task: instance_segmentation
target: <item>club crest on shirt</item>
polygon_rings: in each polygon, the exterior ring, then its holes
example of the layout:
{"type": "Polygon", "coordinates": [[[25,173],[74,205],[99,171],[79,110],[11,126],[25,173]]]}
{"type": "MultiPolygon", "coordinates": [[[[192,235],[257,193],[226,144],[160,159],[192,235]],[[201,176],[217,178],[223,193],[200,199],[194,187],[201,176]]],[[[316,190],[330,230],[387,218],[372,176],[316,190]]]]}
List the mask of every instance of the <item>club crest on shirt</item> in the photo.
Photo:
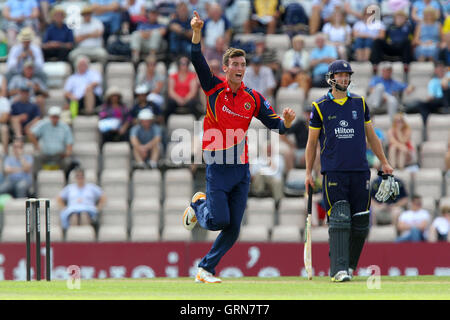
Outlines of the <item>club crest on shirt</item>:
{"type": "Polygon", "coordinates": [[[354,109],[352,112],[352,116],[353,120],[357,120],[358,116],[357,118],[357,113],[354,109]]]}
{"type": "Polygon", "coordinates": [[[267,99],[264,103],[264,104],[268,110],[269,108],[270,110],[271,105],[269,101],[267,99]]]}
{"type": "Polygon", "coordinates": [[[251,106],[252,105],[248,102],[247,101],[244,105],[244,107],[246,110],[250,110],[251,106]]]}

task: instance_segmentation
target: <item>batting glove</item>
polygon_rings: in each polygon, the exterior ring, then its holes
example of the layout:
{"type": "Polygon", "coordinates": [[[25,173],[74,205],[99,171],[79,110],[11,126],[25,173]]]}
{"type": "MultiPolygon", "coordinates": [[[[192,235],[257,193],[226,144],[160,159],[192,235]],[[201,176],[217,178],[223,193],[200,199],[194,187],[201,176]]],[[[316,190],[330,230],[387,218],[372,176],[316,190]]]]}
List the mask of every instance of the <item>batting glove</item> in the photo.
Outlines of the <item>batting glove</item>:
{"type": "Polygon", "coordinates": [[[379,170],[378,175],[382,177],[382,181],[379,187],[378,191],[375,196],[376,199],[381,202],[385,202],[389,200],[390,198],[394,201],[399,194],[399,186],[397,181],[396,183],[394,176],[390,174],[384,174],[381,170],[380,172],[379,170]]]}

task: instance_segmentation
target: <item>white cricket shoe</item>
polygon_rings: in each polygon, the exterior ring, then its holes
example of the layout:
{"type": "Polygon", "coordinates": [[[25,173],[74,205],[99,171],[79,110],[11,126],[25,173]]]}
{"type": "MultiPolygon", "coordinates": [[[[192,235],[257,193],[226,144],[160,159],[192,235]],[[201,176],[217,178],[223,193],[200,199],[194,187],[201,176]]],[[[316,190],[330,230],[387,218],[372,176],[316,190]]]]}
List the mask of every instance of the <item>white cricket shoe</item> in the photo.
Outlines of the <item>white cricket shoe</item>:
{"type": "Polygon", "coordinates": [[[195,282],[200,283],[220,283],[222,282],[221,279],[220,279],[216,277],[211,273],[207,271],[200,267],[198,268],[198,272],[195,279],[195,282]]]}
{"type": "Polygon", "coordinates": [[[349,268],[348,274],[350,278],[351,281],[353,279],[353,275],[354,271],[352,268],[349,268]]]}
{"type": "Polygon", "coordinates": [[[194,228],[197,223],[197,220],[194,209],[190,206],[186,208],[183,214],[183,224],[184,228],[190,231],[194,228]]]}
{"type": "MultiPolygon", "coordinates": [[[[194,209],[190,206],[185,209],[185,210],[183,214],[183,225],[186,229],[190,231],[194,228],[197,223],[197,220],[194,209]]],[[[204,200],[207,198],[206,197],[205,193],[201,192],[196,192],[192,198],[191,202],[194,203],[200,200],[204,200]]]]}
{"type": "Polygon", "coordinates": [[[334,277],[331,278],[331,281],[334,282],[344,282],[352,280],[347,271],[343,270],[338,272],[337,272],[334,277]]]}

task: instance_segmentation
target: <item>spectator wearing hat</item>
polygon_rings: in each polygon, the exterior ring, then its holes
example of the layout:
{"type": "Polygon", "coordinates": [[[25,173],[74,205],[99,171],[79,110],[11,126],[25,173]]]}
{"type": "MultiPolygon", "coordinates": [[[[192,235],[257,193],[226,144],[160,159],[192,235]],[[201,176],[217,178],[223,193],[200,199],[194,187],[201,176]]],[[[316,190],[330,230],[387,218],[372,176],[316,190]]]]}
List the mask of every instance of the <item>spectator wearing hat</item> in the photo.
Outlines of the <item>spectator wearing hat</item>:
{"type": "Polygon", "coordinates": [[[11,106],[11,128],[13,132],[14,137],[21,138],[26,135],[28,136],[30,133],[30,129],[35,123],[39,121],[41,115],[39,106],[35,104],[30,101],[30,87],[26,86],[21,86],[20,88],[18,100],[14,102],[11,106]]]}
{"type": "Polygon", "coordinates": [[[102,96],[103,92],[102,87],[102,77],[100,73],[90,67],[90,59],[86,56],[82,55],[77,57],[75,64],[76,72],[67,78],[64,87],[64,96],[68,103],[75,106],[76,109],[81,113],[90,115],[94,113],[94,108],[102,103],[102,96]]]}
{"type": "Polygon", "coordinates": [[[32,166],[33,168],[33,156],[24,153],[24,144],[22,138],[15,138],[12,147],[12,153],[6,156],[4,160],[4,170],[5,178],[0,185],[0,194],[8,193],[17,198],[26,198],[29,194],[30,189],[33,183],[32,166]]]}
{"type": "Polygon", "coordinates": [[[96,18],[92,17],[93,13],[93,7],[88,5],[83,8],[81,12],[82,18],[81,24],[76,28],[74,30],[74,35],[76,47],[69,53],[69,60],[73,63],[79,55],[84,55],[90,58],[91,61],[97,61],[103,64],[107,62],[108,54],[104,46],[103,41],[104,27],[101,21],[96,18]]]}
{"type": "Polygon", "coordinates": [[[199,100],[198,99],[199,85],[197,75],[189,69],[190,60],[186,57],[180,57],[177,62],[178,70],[169,77],[168,100],[164,116],[166,124],[171,114],[176,112],[187,113],[192,113],[197,119],[202,115],[198,109],[199,100]]]}
{"type": "Polygon", "coordinates": [[[404,64],[404,68],[407,73],[409,65],[413,58],[412,55],[413,50],[411,41],[414,31],[412,25],[409,23],[407,13],[403,10],[399,10],[394,13],[394,19],[393,23],[389,25],[385,33],[385,38],[375,39],[373,43],[373,49],[371,52],[370,60],[374,67],[374,73],[377,73],[377,65],[384,60],[385,55],[396,57],[396,61],[400,61],[404,64]]]}
{"type": "Polygon", "coordinates": [[[128,108],[122,101],[122,94],[119,88],[113,86],[108,89],[105,94],[104,101],[98,113],[99,119],[99,127],[101,135],[101,146],[106,142],[128,141],[128,134],[131,118],[128,108]]]}
{"type": "Polygon", "coordinates": [[[243,80],[246,86],[255,90],[262,94],[264,97],[270,101],[273,101],[274,92],[276,85],[275,79],[274,75],[272,71],[269,67],[263,65],[262,56],[252,56],[251,63],[245,72],[243,80]]]}
{"type": "Polygon", "coordinates": [[[165,90],[166,75],[165,72],[161,72],[157,67],[157,59],[155,55],[149,55],[145,61],[145,71],[137,74],[136,80],[137,86],[145,85],[150,93],[158,94],[159,95],[163,95],[165,90]]]}
{"type": "Polygon", "coordinates": [[[69,52],[73,49],[74,45],[74,39],[73,32],[64,22],[66,15],[65,10],[60,7],[55,7],[51,12],[51,20],[53,21],[47,28],[43,37],[43,42],[42,47],[44,55],[46,61],[54,60],[59,61],[67,61],[69,52]]]}
{"type": "Polygon", "coordinates": [[[51,106],[48,111],[48,117],[38,121],[31,129],[31,133],[29,136],[30,141],[32,142],[37,155],[35,159],[35,172],[38,172],[40,169],[48,167],[56,167],[65,171],[67,180],[70,171],[76,164],[74,160],[72,151],[74,142],[72,132],[69,126],[64,122],[60,120],[61,114],[61,108],[58,106],[51,106]]]}
{"type": "Polygon", "coordinates": [[[104,31],[103,36],[104,44],[106,44],[109,36],[115,34],[119,34],[121,26],[120,0],[89,0],[93,10],[94,17],[102,22],[104,26],[104,31]]]}
{"type": "Polygon", "coordinates": [[[8,85],[8,93],[13,102],[19,98],[20,87],[27,86],[30,88],[30,101],[38,105],[40,109],[41,114],[45,114],[45,100],[49,97],[48,88],[46,84],[39,77],[35,75],[35,70],[33,62],[30,60],[25,62],[22,73],[12,77],[8,85]]]}
{"type": "Polygon", "coordinates": [[[17,35],[22,28],[29,27],[36,31],[38,30],[38,26],[39,10],[38,1],[34,0],[7,0],[2,9],[2,14],[6,21],[6,29],[8,37],[8,43],[11,45],[15,43],[17,35]]]}
{"type": "Polygon", "coordinates": [[[399,82],[392,78],[392,69],[393,71],[392,63],[388,62],[384,62],[380,64],[381,76],[375,75],[372,78],[369,84],[369,93],[367,101],[370,106],[372,112],[381,113],[385,112],[385,107],[392,120],[397,111],[398,111],[400,98],[402,94],[410,94],[414,90],[414,86],[399,82]]]}
{"type": "Polygon", "coordinates": [[[25,62],[32,61],[34,65],[36,75],[46,82],[46,76],[43,70],[44,63],[44,59],[42,50],[40,46],[31,42],[34,40],[34,33],[33,29],[29,27],[24,27],[20,32],[18,36],[19,43],[15,44],[10,50],[7,61],[7,71],[6,76],[8,81],[15,75],[21,73],[23,69],[25,62]]]}
{"type": "Polygon", "coordinates": [[[136,30],[132,33],[130,42],[130,46],[132,51],[132,59],[134,63],[138,63],[140,59],[142,53],[147,54],[156,54],[161,48],[163,39],[166,35],[167,31],[166,27],[158,22],[158,12],[156,7],[152,7],[147,10],[147,21],[138,22],[136,30]]]}
{"type": "Polygon", "coordinates": [[[155,119],[154,119],[156,123],[163,124],[164,120],[162,114],[161,107],[160,103],[161,103],[162,96],[158,96],[161,98],[160,101],[156,101],[155,94],[152,95],[149,91],[146,85],[139,85],[135,90],[136,102],[130,111],[130,117],[131,115],[133,125],[137,123],[139,113],[143,110],[148,109],[153,113],[155,119]]]}
{"type": "Polygon", "coordinates": [[[157,167],[157,162],[159,158],[160,154],[162,135],[162,130],[160,126],[154,122],[154,114],[148,109],[144,109],[139,112],[138,119],[138,123],[131,128],[130,133],[130,142],[132,146],[134,159],[135,163],[135,167],[141,169],[147,167],[152,168],[152,169],[157,167]]]}

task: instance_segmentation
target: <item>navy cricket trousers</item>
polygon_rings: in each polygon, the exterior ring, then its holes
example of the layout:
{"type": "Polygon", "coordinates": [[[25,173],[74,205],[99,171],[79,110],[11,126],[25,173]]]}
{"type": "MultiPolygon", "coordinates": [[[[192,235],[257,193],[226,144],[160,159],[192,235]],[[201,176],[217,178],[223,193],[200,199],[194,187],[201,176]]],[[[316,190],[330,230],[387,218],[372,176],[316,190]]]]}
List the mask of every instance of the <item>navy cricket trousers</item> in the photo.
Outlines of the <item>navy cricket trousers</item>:
{"type": "Polygon", "coordinates": [[[227,251],[231,248],[238,238],[241,224],[246,206],[249,191],[250,179],[249,164],[214,164],[207,165],[206,170],[206,201],[200,201],[195,204],[191,204],[195,211],[198,222],[202,228],[213,231],[222,230],[214,242],[212,247],[205,257],[200,261],[199,266],[215,275],[215,268],[227,251]]]}

